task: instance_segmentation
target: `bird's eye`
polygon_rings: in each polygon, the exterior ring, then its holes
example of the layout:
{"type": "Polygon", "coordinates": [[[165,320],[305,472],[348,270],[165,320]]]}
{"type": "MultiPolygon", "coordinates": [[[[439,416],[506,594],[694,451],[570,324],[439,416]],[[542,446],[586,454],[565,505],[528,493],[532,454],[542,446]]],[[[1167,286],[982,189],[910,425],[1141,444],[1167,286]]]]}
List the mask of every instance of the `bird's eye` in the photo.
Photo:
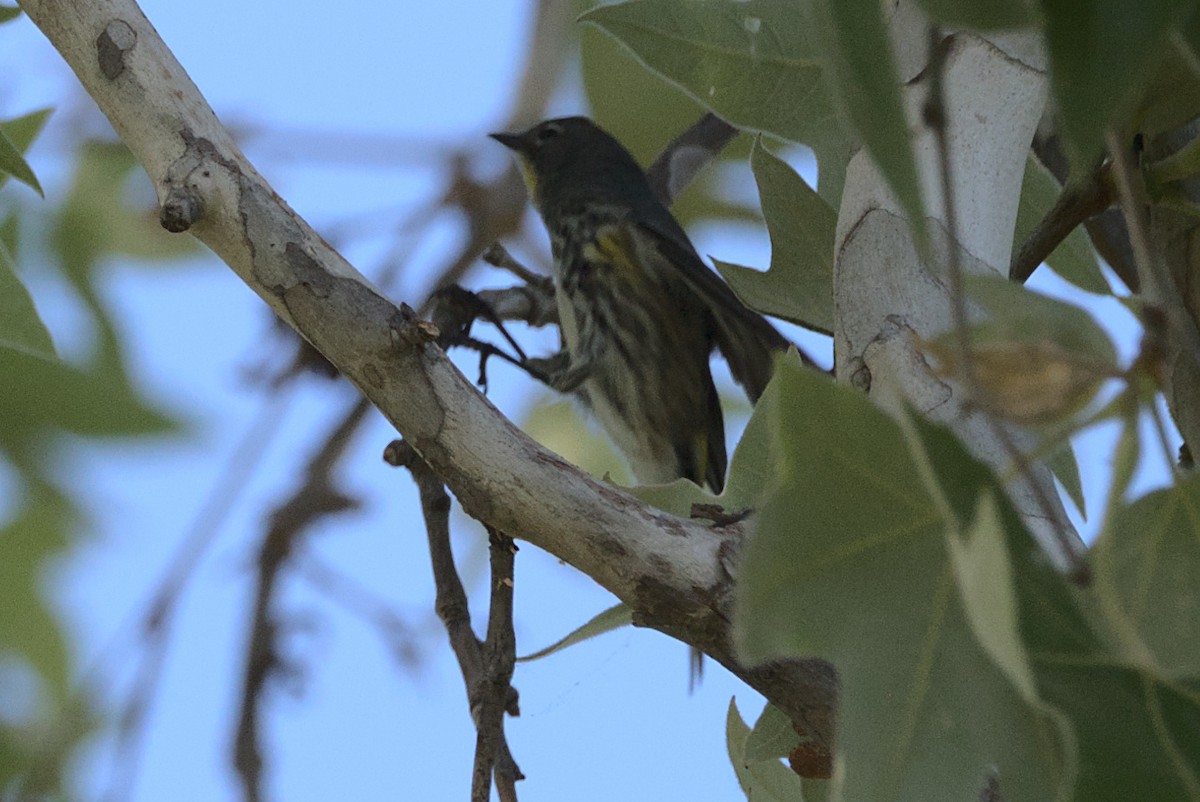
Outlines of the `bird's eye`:
{"type": "Polygon", "coordinates": [[[543,144],[562,133],[562,128],[556,124],[547,124],[538,130],[536,136],[536,140],[539,145],[543,144]]]}

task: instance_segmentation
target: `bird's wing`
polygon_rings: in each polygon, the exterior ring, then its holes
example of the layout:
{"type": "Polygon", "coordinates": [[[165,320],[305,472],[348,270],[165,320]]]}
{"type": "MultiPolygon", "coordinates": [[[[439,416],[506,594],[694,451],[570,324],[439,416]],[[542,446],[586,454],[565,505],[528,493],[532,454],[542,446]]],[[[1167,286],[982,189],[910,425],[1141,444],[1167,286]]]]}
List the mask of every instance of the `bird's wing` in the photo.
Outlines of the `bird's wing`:
{"type": "Polygon", "coordinates": [[[716,344],[729,365],[733,377],[746,391],[752,402],[756,402],[772,376],[775,353],[786,349],[791,344],[765,318],[745,306],[723,280],[703,263],[677,222],[664,208],[662,215],[642,215],[638,225],[660,255],[673,269],[675,274],[708,307],[713,319],[716,344]]]}

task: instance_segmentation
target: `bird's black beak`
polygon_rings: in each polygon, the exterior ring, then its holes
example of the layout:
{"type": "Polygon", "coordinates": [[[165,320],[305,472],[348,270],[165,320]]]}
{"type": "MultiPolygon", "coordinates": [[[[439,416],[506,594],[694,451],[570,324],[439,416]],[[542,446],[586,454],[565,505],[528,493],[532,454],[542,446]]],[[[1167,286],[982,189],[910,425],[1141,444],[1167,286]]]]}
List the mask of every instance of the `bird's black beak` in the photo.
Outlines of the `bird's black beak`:
{"type": "Polygon", "coordinates": [[[504,132],[487,134],[492,138],[508,148],[519,153],[525,153],[528,149],[528,141],[524,134],[520,134],[504,132]]]}

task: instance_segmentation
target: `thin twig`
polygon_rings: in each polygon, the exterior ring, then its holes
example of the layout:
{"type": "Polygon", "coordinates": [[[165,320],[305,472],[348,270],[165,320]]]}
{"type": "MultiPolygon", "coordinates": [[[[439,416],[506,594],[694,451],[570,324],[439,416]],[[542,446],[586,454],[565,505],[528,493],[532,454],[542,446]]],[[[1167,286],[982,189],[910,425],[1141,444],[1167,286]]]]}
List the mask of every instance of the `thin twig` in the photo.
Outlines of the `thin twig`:
{"type": "MultiPolygon", "coordinates": [[[[519,770],[511,760],[501,759],[505,752],[504,715],[510,704],[511,681],[515,667],[516,645],[513,621],[514,569],[516,546],[512,539],[492,527],[488,527],[491,564],[491,594],[487,635],[484,647],[484,673],[476,693],[477,742],[474,778],[492,773],[501,802],[516,801],[515,781],[520,779],[519,770]]],[[[487,802],[488,784],[485,779],[477,802],[487,802]]],[[[476,785],[473,781],[473,798],[476,785]]]]}
{"type": "Polygon", "coordinates": [[[385,451],[384,458],[390,465],[408,468],[417,486],[428,538],[435,585],[435,608],[445,627],[463,678],[477,735],[476,759],[472,785],[472,800],[487,800],[494,772],[498,792],[503,800],[516,800],[514,781],[524,779],[509,750],[503,731],[503,711],[515,711],[515,692],[511,687],[512,668],[515,663],[515,641],[511,633],[512,579],[512,547],[509,539],[508,558],[499,553],[493,537],[492,558],[493,584],[488,641],[481,644],[471,627],[468,599],[455,565],[450,542],[449,517],[451,502],[442,482],[410,445],[403,441],[393,441],[385,451]],[[501,689],[489,691],[489,686],[502,681],[501,689]],[[509,634],[503,633],[505,619],[509,634]]]}
{"type": "Polygon", "coordinates": [[[1109,208],[1114,200],[1107,164],[1101,164],[1082,181],[1065,184],[1055,204],[1014,255],[1009,274],[1010,280],[1025,283],[1033,273],[1079,225],[1109,208]]]}
{"type": "Polygon", "coordinates": [[[1111,131],[1106,137],[1106,144],[1113,166],[1113,174],[1121,207],[1130,236],[1141,292],[1149,302],[1162,308],[1166,314],[1170,336],[1174,346],[1195,364],[1200,365],[1200,333],[1173,288],[1174,282],[1152,249],[1147,211],[1148,206],[1141,185],[1135,183],[1135,172],[1130,149],[1123,146],[1121,139],[1111,131]]]}
{"type": "Polygon", "coordinates": [[[263,759],[260,738],[259,708],[267,682],[282,666],[276,643],[281,623],[273,608],[280,579],[303,534],[321,517],[344,511],[355,506],[354,500],[336,490],[331,483],[332,468],[342,457],[370,406],[364,398],[357,398],[348,413],[310,460],[305,471],[305,479],[289,499],[271,515],[270,525],[261,545],[257,562],[258,575],[233,757],[233,761],[247,802],[258,802],[263,799],[262,778],[263,759]]]}
{"type": "Polygon", "coordinates": [[[338,571],[309,553],[296,563],[296,572],[329,598],[374,626],[399,663],[408,666],[415,664],[418,658],[417,638],[409,621],[383,599],[353,578],[338,571]]]}

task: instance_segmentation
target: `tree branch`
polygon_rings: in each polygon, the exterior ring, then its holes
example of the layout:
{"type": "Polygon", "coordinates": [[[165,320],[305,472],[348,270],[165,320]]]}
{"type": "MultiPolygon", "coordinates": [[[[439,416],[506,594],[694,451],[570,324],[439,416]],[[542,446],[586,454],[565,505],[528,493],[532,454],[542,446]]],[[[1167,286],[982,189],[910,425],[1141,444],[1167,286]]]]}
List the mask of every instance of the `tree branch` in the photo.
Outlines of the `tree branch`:
{"type": "Polygon", "coordinates": [[[800,661],[748,669],[736,663],[728,634],[732,564],[738,539],[718,529],[663,513],[588,475],[535,443],[502,415],[467,381],[433,343],[437,331],[406,308],[398,309],[297,216],[250,165],[133,0],[99,0],[84,4],[60,0],[22,0],[21,6],[58,49],[149,175],[159,195],[163,224],[192,233],[216,253],[284,320],[330,360],[387,418],[446,483],[470,514],[500,530],[525,539],[586,573],[639,613],[636,620],[698,646],[739,675],[825,744],[831,743],[836,676],[822,661],[800,661]]]}

